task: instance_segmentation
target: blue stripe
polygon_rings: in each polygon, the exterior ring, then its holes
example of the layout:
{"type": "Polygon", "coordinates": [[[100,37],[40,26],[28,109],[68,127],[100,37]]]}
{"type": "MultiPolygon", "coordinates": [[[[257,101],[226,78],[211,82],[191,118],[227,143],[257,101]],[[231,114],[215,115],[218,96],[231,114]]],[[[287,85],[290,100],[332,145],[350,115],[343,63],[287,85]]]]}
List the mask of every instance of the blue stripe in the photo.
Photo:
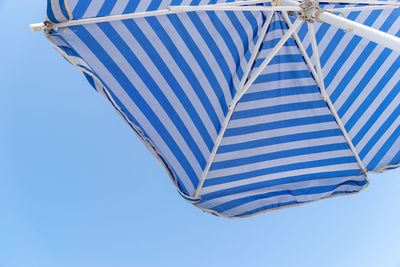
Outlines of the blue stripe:
{"type": "Polygon", "coordinates": [[[318,92],[318,88],[314,85],[310,85],[312,86],[299,86],[295,87],[283,88],[268,90],[257,92],[249,92],[244,95],[243,96],[240,100],[240,102],[244,102],[253,101],[264,99],[275,98],[283,96],[298,95],[314,93],[318,92]]]}
{"type": "Polygon", "coordinates": [[[68,13],[66,9],[64,0],[59,0],[59,5],[62,13],[67,20],[72,19],[71,17],[70,19],[68,13]]]}
{"type": "Polygon", "coordinates": [[[271,106],[260,108],[245,110],[235,112],[230,120],[234,120],[248,118],[252,118],[260,116],[275,114],[285,112],[305,110],[310,109],[321,108],[326,107],[326,103],[320,99],[315,101],[311,101],[294,103],[271,106]]]}
{"type": "MultiPolygon", "coordinates": [[[[261,50],[265,50],[274,48],[278,43],[281,39],[282,38],[277,38],[273,39],[263,42],[261,49],[261,50]]],[[[284,47],[287,46],[285,47],[293,46],[297,46],[293,39],[291,38],[290,38],[285,42],[284,47]]]]}
{"type": "Polygon", "coordinates": [[[135,22],[132,20],[127,20],[123,22],[131,33],[140,43],[143,49],[146,53],[152,60],[155,66],[159,69],[160,73],[164,78],[167,82],[170,87],[175,93],[185,109],[191,118],[198,131],[201,135],[210,152],[212,150],[214,143],[202,121],[199,115],[190,101],[186,94],[173,74],[157,52],[151,43],[146,37],[135,22]]]}
{"type": "Polygon", "coordinates": [[[256,124],[249,126],[233,128],[226,129],[225,137],[232,136],[242,135],[252,133],[269,130],[284,128],[299,126],[304,125],[310,125],[320,123],[329,122],[333,122],[332,115],[323,115],[319,116],[307,117],[277,121],[268,123],[256,124]]]}
{"type": "Polygon", "coordinates": [[[92,1],[78,1],[78,2],[73,11],[72,10],[73,18],[75,19],[79,19],[83,17],[85,13],[91,2],[92,1]]]}
{"type": "Polygon", "coordinates": [[[88,81],[89,83],[93,88],[94,89],[97,91],[94,80],[91,76],[84,72],[83,73],[85,77],[88,81]]]}
{"type": "Polygon", "coordinates": [[[283,18],[280,14],[279,12],[275,12],[274,15],[273,20],[270,24],[268,30],[269,33],[276,30],[287,30],[288,28],[288,27],[283,18]]]}
{"type": "MultiPolygon", "coordinates": [[[[129,13],[133,13],[137,8],[140,2],[141,1],[135,0],[130,0],[126,6],[123,12],[123,14],[129,13]]],[[[171,5],[173,5],[172,2],[171,5]]]]}
{"type": "Polygon", "coordinates": [[[47,18],[52,22],[57,23],[60,22],[56,19],[52,9],[52,2],[51,0],[47,0],[47,13],[46,11],[47,18]]]}
{"type": "Polygon", "coordinates": [[[233,175],[222,176],[217,178],[208,178],[204,183],[204,187],[221,184],[252,178],[269,174],[277,173],[295,170],[298,170],[323,166],[336,165],[348,163],[352,163],[356,162],[354,156],[350,156],[346,157],[330,158],[328,159],[318,160],[296,163],[279,166],[274,167],[235,174],[233,175]]]}
{"type": "MultiPolygon", "coordinates": [[[[249,45],[247,36],[246,31],[243,27],[242,23],[240,22],[233,11],[228,11],[230,12],[226,12],[226,14],[230,20],[241,40],[243,47],[243,51],[249,50],[248,49],[248,45],[249,45]]],[[[239,51],[238,51],[237,47],[231,38],[230,38],[226,40],[229,41],[229,47],[232,47],[232,55],[234,59],[235,65],[237,66],[236,70],[236,74],[239,80],[241,80],[244,74],[244,72],[241,67],[240,65],[241,61],[241,55],[239,55],[239,51]]],[[[225,29],[221,36],[231,36],[231,34],[225,29]]],[[[235,92],[231,94],[232,99],[233,97],[235,92]]],[[[233,83],[232,86],[229,86],[233,88],[233,83]]],[[[221,21],[221,25],[223,25],[222,23],[221,21]]]]}
{"type": "Polygon", "coordinates": [[[312,173],[305,174],[301,175],[297,175],[288,177],[275,179],[258,182],[245,185],[239,186],[233,188],[225,189],[210,193],[201,195],[202,201],[203,202],[213,199],[230,195],[238,194],[255,190],[262,188],[265,188],[287,184],[317,180],[324,179],[358,176],[362,175],[361,171],[359,169],[355,170],[344,170],[324,172],[312,173]]]}
{"type": "MultiPolygon", "coordinates": [[[[163,29],[157,20],[154,20],[153,28],[159,28],[159,31],[156,31],[157,35],[171,55],[191,86],[203,105],[209,117],[212,122],[217,133],[221,127],[220,122],[215,110],[203,89],[199,81],[186,61],[181,54],[178,49],[173,43],[169,36],[163,29]]],[[[123,22],[131,33],[135,36],[135,32],[139,35],[139,31],[134,31],[136,28],[140,28],[134,21],[128,20],[123,22]]],[[[225,111],[227,108],[226,103],[224,107],[220,101],[222,110],[225,111]]],[[[197,53],[196,56],[200,56],[197,53]]]]}
{"type": "Polygon", "coordinates": [[[281,150],[276,152],[272,152],[264,154],[247,157],[245,157],[245,153],[241,158],[215,162],[211,165],[210,170],[215,170],[229,168],[262,162],[284,158],[294,157],[304,155],[308,155],[316,153],[328,152],[329,151],[348,150],[349,148],[348,143],[335,143],[333,144],[322,145],[316,146],[304,147],[295,149],[285,150],[281,150]]]}
{"type": "MultiPolygon", "coordinates": [[[[287,55],[275,55],[271,61],[270,61],[269,65],[281,64],[286,63],[300,63],[304,60],[302,56],[297,54],[293,55],[289,55],[291,54],[287,55]]],[[[260,58],[255,61],[254,67],[259,67],[265,59],[266,58],[260,58]]]]}
{"type": "Polygon", "coordinates": [[[218,150],[217,154],[227,153],[230,152],[237,151],[259,147],[263,147],[273,145],[293,142],[305,140],[324,138],[325,137],[341,136],[342,132],[338,129],[328,129],[330,130],[314,131],[308,132],[288,135],[280,136],[276,136],[268,138],[251,141],[233,144],[227,145],[221,145],[218,150]]]}
{"type": "Polygon", "coordinates": [[[264,83],[272,81],[284,80],[300,78],[309,78],[311,73],[307,70],[300,70],[298,71],[285,71],[261,75],[255,80],[254,84],[264,83]]]}
{"type": "Polygon", "coordinates": [[[101,17],[102,16],[106,16],[110,15],[111,12],[115,5],[117,1],[118,0],[108,0],[104,2],[100,10],[97,15],[97,16],[101,17]]]}
{"type": "Polygon", "coordinates": [[[150,4],[146,10],[147,11],[151,11],[159,9],[160,6],[162,2],[162,0],[151,0],[150,4]]]}

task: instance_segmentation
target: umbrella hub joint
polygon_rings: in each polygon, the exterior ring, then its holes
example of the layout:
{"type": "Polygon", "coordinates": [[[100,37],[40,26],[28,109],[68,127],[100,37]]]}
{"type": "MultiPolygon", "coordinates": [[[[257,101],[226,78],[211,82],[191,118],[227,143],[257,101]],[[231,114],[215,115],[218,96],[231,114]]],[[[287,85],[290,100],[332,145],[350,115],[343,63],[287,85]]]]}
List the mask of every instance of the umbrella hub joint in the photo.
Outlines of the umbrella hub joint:
{"type": "Polygon", "coordinates": [[[53,30],[57,30],[57,28],[56,26],[53,22],[49,21],[45,21],[43,24],[42,29],[46,32],[48,33],[53,30]]]}
{"type": "Polygon", "coordinates": [[[313,23],[315,19],[316,21],[321,23],[319,16],[324,11],[323,9],[319,7],[319,2],[316,0],[303,0],[299,5],[300,9],[302,10],[298,11],[298,15],[300,19],[306,22],[313,23]]]}

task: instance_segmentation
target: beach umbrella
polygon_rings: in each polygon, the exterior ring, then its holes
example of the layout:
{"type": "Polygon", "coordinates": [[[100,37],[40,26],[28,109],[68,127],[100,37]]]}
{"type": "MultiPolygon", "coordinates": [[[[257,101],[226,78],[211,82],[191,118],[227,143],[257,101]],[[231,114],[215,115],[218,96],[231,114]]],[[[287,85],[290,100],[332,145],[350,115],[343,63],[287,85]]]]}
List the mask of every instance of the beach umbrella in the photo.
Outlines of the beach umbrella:
{"type": "Polygon", "coordinates": [[[327,1],[261,0],[234,1],[202,0],[48,0],[47,17],[45,22],[30,25],[33,30],[42,30],[58,52],[83,73],[91,84],[113,107],[165,168],[175,186],[183,197],[204,211],[228,218],[244,217],[275,209],[297,205],[329,197],[359,192],[368,185],[367,172],[378,172],[400,166],[400,37],[400,2],[386,1],[331,0],[327,1]]]}

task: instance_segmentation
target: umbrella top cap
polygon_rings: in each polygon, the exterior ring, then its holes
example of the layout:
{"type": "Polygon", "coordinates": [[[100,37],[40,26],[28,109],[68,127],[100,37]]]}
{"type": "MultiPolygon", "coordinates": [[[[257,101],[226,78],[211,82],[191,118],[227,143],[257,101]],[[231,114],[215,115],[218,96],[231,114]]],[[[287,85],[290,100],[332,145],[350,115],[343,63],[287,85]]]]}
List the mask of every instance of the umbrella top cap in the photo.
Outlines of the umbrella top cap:
{"type": "Polygon", "coordinates": [[[273,3],[278,6],[291,6],[295,5],[299,7],[300,9],[297,13],[299,18],[304,21],[307,22],[312,22],[315,20],[319,22],[321,22],[319,18],[319,15],[324,11],[326,11],[319,7],[319,1],[317,0],[304,0],[300,3],[289,0],[274,0],[273,3]]]}
{"type": "Polygon", "coordinates": [[[323,11],[324,10],[319,7],[319,2],[315,0],[305,0],[301,2],[299,6],[301,9],[298,13],[300,19],[301,19],[306,22],[312,22],[315,20],[319,22],[322,22],[319,20],[319,16],[323,11]]]}

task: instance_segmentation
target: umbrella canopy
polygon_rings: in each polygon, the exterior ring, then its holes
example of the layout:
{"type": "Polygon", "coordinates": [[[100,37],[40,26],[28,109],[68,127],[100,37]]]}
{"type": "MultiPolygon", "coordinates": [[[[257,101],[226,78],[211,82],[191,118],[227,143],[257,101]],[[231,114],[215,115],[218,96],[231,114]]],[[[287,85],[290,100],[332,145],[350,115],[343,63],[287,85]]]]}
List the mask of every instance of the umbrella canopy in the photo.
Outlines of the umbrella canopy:
{"type": "Polygon", "coordinates": [[[248,1],[104,0],[48,0],[47,20],[45,24],[32,25],[33,29],[45,29],[46,35],[55,48],[72,64],[81,70],[95,89],[103,95],[163,165],[182,196],[201,209],[223,217],[243,217],[274,209],[296,205],[328,197],[359,192],[368,185],[366,173],[397,167],[400,162],[400,83],[400,39],[393,36],[400,36],[400,2],[378,1],[330,1],[319,4],[311,1],[297,2],[290,0],[273,1],[248,1]]]}

